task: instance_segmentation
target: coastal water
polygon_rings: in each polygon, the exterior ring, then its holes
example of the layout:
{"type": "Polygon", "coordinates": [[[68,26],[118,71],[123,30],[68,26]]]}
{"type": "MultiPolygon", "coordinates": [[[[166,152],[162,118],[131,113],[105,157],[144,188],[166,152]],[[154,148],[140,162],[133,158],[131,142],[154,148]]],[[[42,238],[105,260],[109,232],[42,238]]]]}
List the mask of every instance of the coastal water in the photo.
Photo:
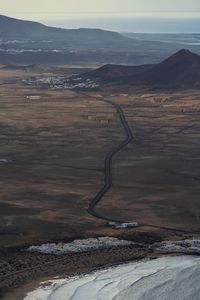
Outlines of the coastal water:
{"type": "Polygon", "coordinates": [[[123,32],[153,33],[199,33],[200,21],[200,13],[196,11],[196,15],[194,12],[187,16],[181,15],[173,15],[170,13],[164,17],[163,13],[160,16],[156,15],[151,15],[127,14],[123,15],[117,14],[110,14],[98,15],[94,14],[84,15],[72,15],[60,14],[58,19],[54,14],[54,19],[52,16],[48,16],[48,20],[40,20],[41,22],[45,22],[45,24],[58,27],[71,28],[99,28],[107,30],[111,30],[123,32]]]}
{"type": "Polygon", "coordinates": [[[61,279],[53,280],[47,283],[42,284],[38,289],[28,294],[25,300],[100,300],[184,300],[200,300],[200,258],[192,256],[178,256],[176,257],[165,257],[153,260],[149,260],[123,265],[94,273],[90,275],[74,278],[69,280],[65,279],[61,279]]]}

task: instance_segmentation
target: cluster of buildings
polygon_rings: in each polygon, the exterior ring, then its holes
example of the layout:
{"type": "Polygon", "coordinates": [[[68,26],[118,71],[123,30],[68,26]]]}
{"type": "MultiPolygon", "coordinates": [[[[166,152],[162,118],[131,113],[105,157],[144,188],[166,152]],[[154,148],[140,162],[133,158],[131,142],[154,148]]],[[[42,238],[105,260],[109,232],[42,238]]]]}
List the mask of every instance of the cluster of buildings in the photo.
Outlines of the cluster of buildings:
{"type": "Polygon", "coordinates": [[[51,87],[51,88],[60,89],[71,89],[90,90],[95,90],[99,88],[99,84],[89,78],[84,79],[80,77],[68,78],[61,76],[63,77],[52,77],[36,78],[32,78],[22,81],[29,85],[43,85],[41,86],[47,85],[51,87]]]}

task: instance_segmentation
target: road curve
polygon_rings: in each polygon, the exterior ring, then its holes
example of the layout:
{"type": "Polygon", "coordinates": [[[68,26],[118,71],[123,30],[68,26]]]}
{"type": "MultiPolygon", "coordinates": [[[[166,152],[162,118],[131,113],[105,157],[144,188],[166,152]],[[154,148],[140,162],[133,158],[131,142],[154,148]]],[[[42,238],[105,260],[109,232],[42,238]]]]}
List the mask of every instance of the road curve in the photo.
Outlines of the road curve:
{"type": "MultiPolygon", "coordinates": [[[[125,134],[125,139],[108,153],[107,154],[104,161],[104,184],[97,193],[90,203],[87,210],[89,214],[95,217],[109,222],[113,222],[122,223],[122,222],[127,223],[127,220],[124,221],[106,217],[97,212],[96,208],[98,204],[109,190],[112,186],[112,172],[113,160],[116,154],[118,153],[133,141],[134,137],[133,133],[122,109],[120,105],[110,100],[104,99],[99,97],[95,97],[90,95],[86,95],[90,98],[96,100],[109,104],[114,107],[118,115],[125,134]]],[[[199,233],[200,229],[194,230],[180,229],[171,227],[155,225],[151,224],[139,223],[136,221],[131,221],[138,223],[138,226],[142,226],[164,230],[183,233],[199,233]]]]}
{"type": "Polygon", "coordinates": [[[124,130],[125,135],[125,139],[108,153],[107,154],[104,161],[104,184],[101,188],[97,193],[95,197],[91,201],[87,210],[89,214],[93,215],[93,216],[103,220],[110,221],[119,222],[119,220],[111,219],[104,216],[103,216],[96,211],[96,207],[97,205],[112,186],[112,170],[113,160],[116,154],[118,153],[129,144],[131,143],[134,138],[132,131],[127,121],[123,111],[120,105],[117,104],[110,100],[103,99],[95,97],[90,98],[94,98],[99,101],[109,104],[114,107],[119,117],[121,123],[124,130]]]}

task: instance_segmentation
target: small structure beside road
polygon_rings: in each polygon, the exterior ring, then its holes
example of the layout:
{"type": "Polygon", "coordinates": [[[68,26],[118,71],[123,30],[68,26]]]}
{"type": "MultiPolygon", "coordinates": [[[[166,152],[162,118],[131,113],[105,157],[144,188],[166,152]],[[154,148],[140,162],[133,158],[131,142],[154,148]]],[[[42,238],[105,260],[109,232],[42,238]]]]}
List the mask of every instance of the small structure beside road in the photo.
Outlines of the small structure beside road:
{"type": "Polygon", "coordinates": [[[27,96],[27,100],[40,100],[41,98],[41,96],[37,95],[29,95],[31,96],[27,96]]]}
{"type": "Polygon", "coordinates": [[[137,222],[127,223],[120,223],[114,222],[110,222],[106,224],[108,225],[107,226],[117,229],[125,229],[139,227],[139,224],[137,222]]]}

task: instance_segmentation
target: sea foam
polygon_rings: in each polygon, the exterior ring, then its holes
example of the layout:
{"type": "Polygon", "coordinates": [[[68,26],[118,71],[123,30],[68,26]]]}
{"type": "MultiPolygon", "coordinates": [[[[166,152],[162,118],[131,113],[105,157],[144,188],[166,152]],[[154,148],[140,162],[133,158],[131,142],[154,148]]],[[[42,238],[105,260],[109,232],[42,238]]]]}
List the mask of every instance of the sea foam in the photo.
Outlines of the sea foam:
{"type": "Polygon", "coordinates": [[[25,300],[100,300],[170,300],[199,300],[200,288],[199,282],[200,274],[200,258],[193,256],[179,256],[177,257],[165,257],[154,260],[149,260],[123,265],[94,273],[89,275],[70,279],[57,279],[41,285],[38,289],[30,293],[26,296],[25,300]]]}

